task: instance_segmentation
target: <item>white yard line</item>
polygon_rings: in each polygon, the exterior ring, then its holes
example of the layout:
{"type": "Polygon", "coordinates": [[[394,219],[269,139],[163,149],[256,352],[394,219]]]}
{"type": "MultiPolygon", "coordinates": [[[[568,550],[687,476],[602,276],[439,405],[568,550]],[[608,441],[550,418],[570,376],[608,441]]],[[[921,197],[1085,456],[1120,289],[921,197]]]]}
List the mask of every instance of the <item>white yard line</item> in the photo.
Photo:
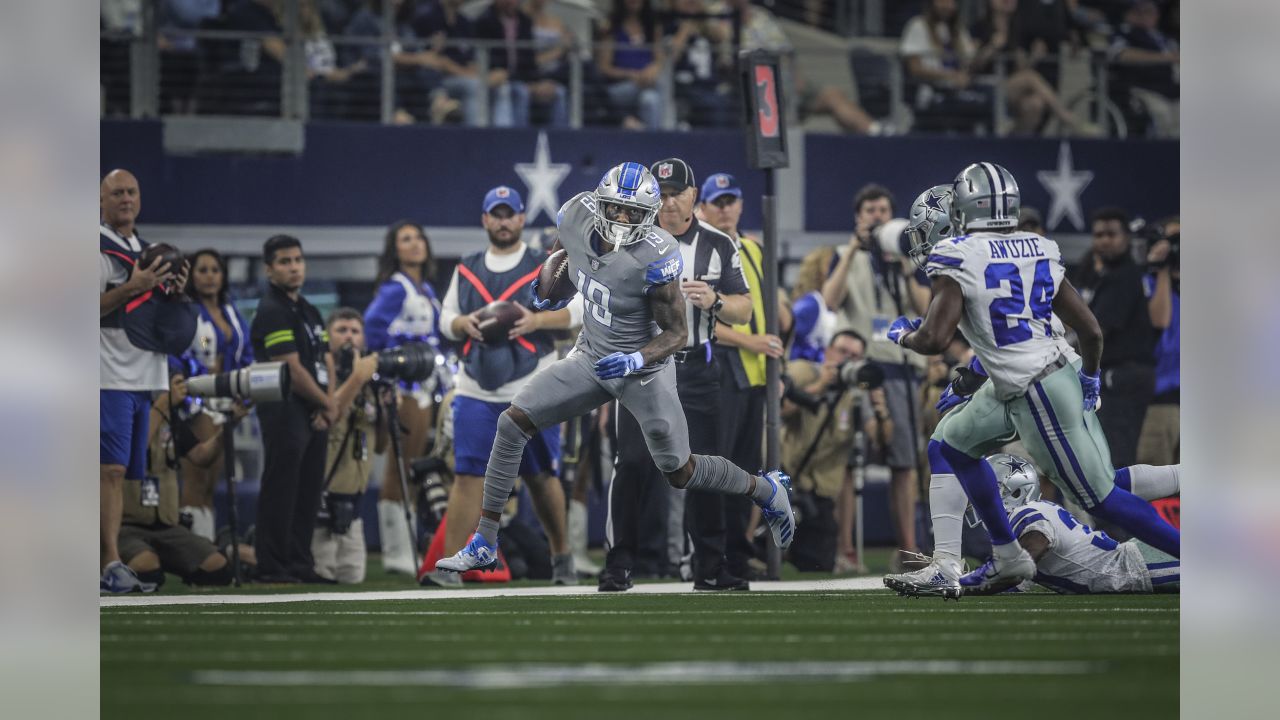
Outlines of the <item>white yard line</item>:
{"type": "MultiPolygon", "coordinates": [[[[178,605],[222,605],[385,600],[436,600],[507,597],[602,596],[591,583],[567,587],[499,587],[479,589],[378,591],[360,592],[326,592],[250,595],[137,595],[100,597],[100,607],[148,607],[178,605]]],[[[852,578],[812,581],[752,582],[752,592],[835,592],[885,589],[879,577],[852,578]]],[[[625,594],[655,594],[664,595],[693,593],[691,583],[652,583],[637,585],[625,594]]],[[[713,593],[696,593],[707,596],[713,593]]]]}
{"type": "Polygon", "coordinates": [[[192,680],[196,685],[278,687],[439,687],[455,689],[517,689],[575,685],[633,686],[637,685],[734,684],[784,680],[852,682],[883,675],[1002,676],[1079,675],[1106,671],[1102,663],[1062,661],[1017,661],[905,660],[901,661],[842,661],[747,663],[741,662],[668,662],[633,665],[588,664],[491,666],[459,670],[416,669],[408,670],[261,671],[204,670],[193,673],[192,680]]]}

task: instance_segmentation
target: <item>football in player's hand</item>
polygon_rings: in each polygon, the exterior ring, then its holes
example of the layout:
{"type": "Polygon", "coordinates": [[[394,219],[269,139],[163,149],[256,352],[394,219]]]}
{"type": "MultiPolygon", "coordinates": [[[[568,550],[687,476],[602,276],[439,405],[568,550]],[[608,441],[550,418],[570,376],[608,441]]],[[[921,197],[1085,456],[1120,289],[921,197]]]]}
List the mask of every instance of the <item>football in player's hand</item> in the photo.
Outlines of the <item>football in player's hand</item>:
{"type": "MultiPolygon", "coordinates": [[[[184,258],[182,252],[175,247],[165,243],[154,243],[144,249],[138,260],[138,267],[147,268],[158,258],[161,260],[160,267],[168,264],[168,271],[176,276],[182,269],[184,258]]],[[[157,290],[163,295],[172,295],[176,288],[176,282],[171,280],[158,286],[157,290]]]]}
{"type": "Polygon", "coordinates": [[[550,254],[541,267],[538,280],[538,296],[540,300],[549,300],[555,303],[570,299],[577,293],[577,289],[569,275],[569,270],[567,258],[567,251],[560,249],[550,254]]]}
{"type": "Polygon", "coordinates": [[[501,300],[490,303],[476,312],[477,325],[484,338],[483,342],[487,344],[496,344],[506,342],[510,330],[523,315],[521,308],[510,302],[501,300]]]}

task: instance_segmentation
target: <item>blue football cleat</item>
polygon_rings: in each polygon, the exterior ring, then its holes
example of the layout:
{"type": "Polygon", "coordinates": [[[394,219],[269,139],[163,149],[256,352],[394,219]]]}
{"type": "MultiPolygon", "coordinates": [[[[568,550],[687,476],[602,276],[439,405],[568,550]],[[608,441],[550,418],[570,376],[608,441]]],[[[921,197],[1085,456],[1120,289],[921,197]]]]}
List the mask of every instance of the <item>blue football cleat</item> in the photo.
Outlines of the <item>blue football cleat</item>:
{"type": "Polygon", "coordinates": [[[496,545],[489,545],[478,531],[473,536],[468,544],[454,556],[438,560],[434,569],[460,573],[472,570],[487,570],[497,567],[498,550],[496,545]]]}
{"type": "Polygon", "coordinates": [[[1018,585],[1024,581],[1032,579],[1036,571],[1035,563],[1027,552],[1018,548],[1022,551],[1017,558],[997,563],[995,559],[989,559],[977,569],[960,577],[959,584],[967,595],[986,595],[998,593],[1018,585]]]}
{"type": "Polygon", "coordinates": [[[772,492],[767,500],[755,499],[756,504],[760,507],[763,519],[768,523],[775,543],[778,547],[785,550],[791,543],[794,538],[795,526],[794,514],[790,502],[791,487],[790,476],[780,470],[775,470],[760,474],[760,478],[772,486],[772,492]]]}

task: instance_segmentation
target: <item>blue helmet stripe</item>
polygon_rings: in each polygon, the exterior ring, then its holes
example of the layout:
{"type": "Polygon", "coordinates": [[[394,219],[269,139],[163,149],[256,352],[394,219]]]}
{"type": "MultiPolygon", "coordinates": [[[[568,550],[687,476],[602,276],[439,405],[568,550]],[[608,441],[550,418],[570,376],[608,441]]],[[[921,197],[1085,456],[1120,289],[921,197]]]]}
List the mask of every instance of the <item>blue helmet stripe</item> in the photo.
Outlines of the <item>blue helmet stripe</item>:
{"type": "Polygon", "coordinates": [[[990,213],[991,219],[996,219],[996,207],[995,203],[996,189],[996,183],[986,163],[978,163],[978,167],[983,171],[987,178],[989,185],[990,192],[989,196],[990,204],[990,213]]]}
{"type": "MultiPolygon", "coordinates": [[[[1002,217],[1007,217],[1008,213],[1008,195],[1006,183],[1000,167],[990,163],[983,163],[989,168],[991,173],[996,179],[999,185],[999,192],[1003,206],[1000,215],[1002,217]]],[[[996,189],[993,185],[993,191],[996,189]]],[[[993,211],[994,209],[994,200],[993,202],[993,211]]]]}
{"type": "Polygon", "coordinates": [[[619,180],[619,185],[621,189],[632,191],[637,190],[641,173],[641,166],[633,162],[629,162],[624,164],[619,180]]]}

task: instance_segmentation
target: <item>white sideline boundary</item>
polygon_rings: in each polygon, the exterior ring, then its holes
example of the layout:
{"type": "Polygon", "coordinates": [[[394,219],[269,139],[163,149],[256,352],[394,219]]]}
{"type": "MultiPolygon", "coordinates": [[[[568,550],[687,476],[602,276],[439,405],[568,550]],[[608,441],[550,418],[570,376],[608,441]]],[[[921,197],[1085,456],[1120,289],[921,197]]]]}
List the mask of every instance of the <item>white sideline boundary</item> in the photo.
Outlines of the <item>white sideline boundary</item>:
{"type": "Polygon", "coordinates": [[[605,664],[484,666],[459,670],[420,669],[398,670],[330,670],[282,671],[198,670],[190,678],[195,685],[234,687],[320,687],[324,688],[393,687],[499,690],[557,687],[576,685],[603,685],[608,687],[762,683],[782,681],[801,682],[855,682],[890,675],[965,676],[995,676],[1080,675],[1106,672],[1102,663],[1069,661],[884,660],[880,661],[806,661],[761,663],[739,662],[667,662],[632,665],[605,664]]]}
{"type": "MultiPolygon", "coordinates": [[[[685,594],[716,595],[721,593],[693,592],[691,583],[656,583],[638,584],[625,593],[599,593],[594,584],[589,583],[576,586],[521,587],[501,587],[478,589],[442,589],[354,592],[303,592],[284,594],[197,595],[133,595],[100,597],[100,608],[210,605],[275,604],[309,602],[412,600],[424,601],[458,599],[514,597],[594,596],[648,594],[663,595],[685,594]]],[[[750,592],[840,592],[884,589],[881,577],[876,576],[812,581],[752,581],[750,592]]]]}

